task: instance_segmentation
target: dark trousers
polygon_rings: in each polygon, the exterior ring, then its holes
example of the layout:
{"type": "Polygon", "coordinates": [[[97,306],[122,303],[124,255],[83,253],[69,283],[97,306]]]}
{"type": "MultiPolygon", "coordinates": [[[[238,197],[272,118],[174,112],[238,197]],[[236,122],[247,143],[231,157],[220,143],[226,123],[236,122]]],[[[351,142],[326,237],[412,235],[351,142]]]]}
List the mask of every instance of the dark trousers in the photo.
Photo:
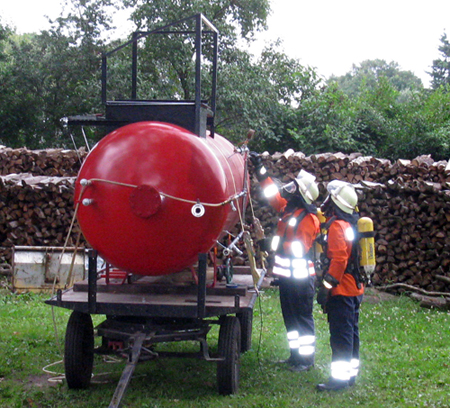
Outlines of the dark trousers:
{"type": "MultiPolygon", "coordinates": [[[[313,302],[315,291],[315,276],[304,279],[299,279],[279,277],[279,286],[280,302],[284,321],[287,332],[298,331],[300,336],[315,335],[315,331],[313,315],[313,302]]],[[[290,356],[295,359],[298,364],[306,365],[310,365],[314,364],[314,354],[305,357],[294,352],[290,356]]]]}
{"type": "Polygon", "coordinates": [[[330,332],[330,343],[332,351],[332,361],[351,361],[351,359],[359,359],[359,349],[360,345],[359,330],[359,310],[363,295],[355,297],[340,296],[330,296],[326,305],[330,332]]]}

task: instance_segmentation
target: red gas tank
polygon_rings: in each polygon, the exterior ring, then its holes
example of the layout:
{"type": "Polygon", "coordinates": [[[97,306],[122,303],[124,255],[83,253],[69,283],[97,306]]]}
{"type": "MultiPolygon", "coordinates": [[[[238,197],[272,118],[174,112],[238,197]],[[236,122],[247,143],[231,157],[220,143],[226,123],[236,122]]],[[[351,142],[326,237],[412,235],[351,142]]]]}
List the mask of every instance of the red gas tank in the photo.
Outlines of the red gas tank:
{"type": "Polygon", "coordinates": [[[232,228],[239,220],[239,215],[242,211],[243,197],[231,203],[220,205],[244,190],[244,159],[225,138],[217,134],[212,137],[201,138],[178,126],[159,122],[138,122],[119,128],[102,139],[88,155],[78,175],[74,197],[81,202],[77,215],[83,234],[92,247],[109,263],[126,271],[142,275],[164,275],[180,271],[196,262],[199,254],[209,251],[226,229],[232,228]]]}

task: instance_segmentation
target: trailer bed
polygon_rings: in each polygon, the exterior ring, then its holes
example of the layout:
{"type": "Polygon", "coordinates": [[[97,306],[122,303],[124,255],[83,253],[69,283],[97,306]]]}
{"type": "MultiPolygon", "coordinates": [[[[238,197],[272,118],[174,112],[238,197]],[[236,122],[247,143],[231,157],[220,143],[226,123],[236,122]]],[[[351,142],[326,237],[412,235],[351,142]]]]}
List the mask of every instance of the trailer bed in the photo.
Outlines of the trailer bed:
{"type": "Polygon", "coordinates": [[[217,363],[217,380],[219,393],[223,395],[235,394],[238,390],[239,378],[240,354],[251,349],[253,309],[265,276],[265,270],[258,270],[259,281],[255,285],[248,266],[244,280],[241,275],[227,276],[228,283],[206,278],[210,276],[217,277],[217,272],[207,266],[207,254],[199,254],[197,270],[192,269],[190,279],[176,279],[173,274],[166,277],[138,276],[115,270],[112,274],[109,267],[97,272],[97,254],[95,250],[88,250],[88,279],[77,283],[70,289],[63,291],[59,289],[54,297],[46,301],[47,304],[72,310],[66,329],[64,362],[66,382],[71,389],[87,388],[91,380],[95,353],[126,355],[128,360],[109,408],[118,408],[138,362],[159,357],[194,357],[217,363]],[[199,344],[199,351],[182,353],[155,349],[159,343],[193,341],[199,344]],[[206,339],[212,325],[220,325],[217,352],[211,353],[206,339]],[[105,315],[106,319],[93,330],[92,314],[105,315]],[[102,339],[100,347],[95,348],[94,338],[97,334],[102,339]]]}
{"type": "MultiPolygon", "coordinates": [[[[147,316],[164,317],[198,317],[198,286],[192,283],[183,283],[165,282],[159,277],[146,276],[132,282],[123,282],[123,279],[109,279],[108,284],[105,278],[98,279],[96,283],[95,306],[94,311],[89,301],[90,296],[89,283],[87,279],[77,283],[70,289],[59,293],[54,297],[46,301],[47,304],[91,314],[147,316]]],[[[211,317],[235,313],[244,308],[252,308],[258,292],[249,283],[248,275],[244,275],[248,279],[243,279],[236,275],[235,282],[240,282],[231,287],[224,282],[217,282],[214,286],[210,285],[206,288],[205,305],[205,313],[203,317],[211,317]]]]}

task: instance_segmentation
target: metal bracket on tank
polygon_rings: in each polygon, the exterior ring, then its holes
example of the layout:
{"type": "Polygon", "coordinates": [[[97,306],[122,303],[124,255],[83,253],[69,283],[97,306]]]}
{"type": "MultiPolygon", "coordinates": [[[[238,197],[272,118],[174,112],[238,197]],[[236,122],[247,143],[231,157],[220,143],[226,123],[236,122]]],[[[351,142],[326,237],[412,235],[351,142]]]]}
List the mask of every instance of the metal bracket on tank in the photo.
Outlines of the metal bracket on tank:
{"type": "MultiPolygon", "coordinates": [[[[231,255],[232,251],[235,251],[238,255],[242,255],[243,253],[236,245],[242,237],[244,232],[240,232],[229,245],[230,246],[226,247],[219,242],[217,240],[217,242],[220,246],[224,248],[223,251],[224,256],[228,256],[231,255]]],[[[231,235],[228,231],[225,232],[229,233],[231,235]]]]}

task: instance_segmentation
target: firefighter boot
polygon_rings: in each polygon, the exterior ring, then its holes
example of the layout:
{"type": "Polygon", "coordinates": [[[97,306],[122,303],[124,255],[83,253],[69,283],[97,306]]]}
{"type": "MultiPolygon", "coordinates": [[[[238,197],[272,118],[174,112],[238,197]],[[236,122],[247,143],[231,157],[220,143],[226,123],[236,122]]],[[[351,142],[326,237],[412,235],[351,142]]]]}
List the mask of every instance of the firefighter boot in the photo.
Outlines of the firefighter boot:
{"type": "Polygon", "coordinates": [[[316,388],[320,391],[336,391],[344,389],[349,387],[349,381],[347,380],[339,380],[332,378],[330,378],[328,382],[324,384],[318,384],[316,388]]]}
{"type": "Polygon", "coordinates": [[[296,365],[291,365],[288,369],[293,372],[303,372],[308,371],[314,366],[312,365],[308,365],[298,364],[294,364],[296,365]]]}
{"type": "Polygon", "coordinates": [[[289,366],[293,366],[298,364],[297,357],[296,353],[294,353],[291,349],[290,355],[288,359],[278,360],[277,363],[281,364],[285,364],[289,366]]]}

